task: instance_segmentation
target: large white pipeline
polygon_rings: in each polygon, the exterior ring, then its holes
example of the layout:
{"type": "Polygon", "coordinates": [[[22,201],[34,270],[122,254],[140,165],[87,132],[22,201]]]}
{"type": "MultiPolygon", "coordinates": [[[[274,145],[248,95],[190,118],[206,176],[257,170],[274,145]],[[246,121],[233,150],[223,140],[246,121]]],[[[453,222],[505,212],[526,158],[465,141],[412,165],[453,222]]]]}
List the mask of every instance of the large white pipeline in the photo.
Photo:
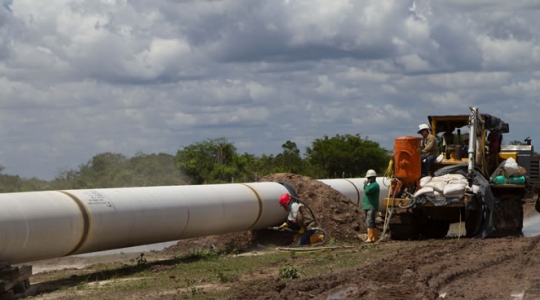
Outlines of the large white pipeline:
{"type": "Polygon", "coordinates": [[[285,219],[286,213],[277,203],[279,196],[288,191],[282,184],[266,182],[262,183],[127,188],[32,192],[0,194],[0,260],[12,263],[24,262],[90,252],[120,248],[232,232],[263,228],[277,224],[285,219]]]}
{"type": "MultiPolygon", "coordinates": [[[[334,189],[338,191],[348,198],[354,203],[358,205],[361,205],[363,194],[364,193],[363,186],[364,181],[368,178],[350,178],[348,179],[328,179],[318,180],[330,186],[334,189]]],[[[385,208],[383,204],[383,199],[388,197],[388,193],[390,184],[390,180],[384,177],[377,177],[376,180],[379,185],[380,189],[379,202],[379,211],[384,212],[385,208]]]]}
{"type": "MultiPolygon", "coordinates": [[[[278,204],[277,200],[281,194],[289,192],[283,184],[271,182],[260,183],[124,188],[30,192],[0,194],[0,261],[4,261],[12,264],[65,256],[197,237],[264,228],[278,224],[284,221],[286,213],[278,204]]],[[[363,192],[363,177],[353,179],[336,179],[320,180],[347,196],[353,203],[360,204],[363,192]]],[[[383,178],[377,178],[381,188],[381,200],[386,194],[383,178]]]]}

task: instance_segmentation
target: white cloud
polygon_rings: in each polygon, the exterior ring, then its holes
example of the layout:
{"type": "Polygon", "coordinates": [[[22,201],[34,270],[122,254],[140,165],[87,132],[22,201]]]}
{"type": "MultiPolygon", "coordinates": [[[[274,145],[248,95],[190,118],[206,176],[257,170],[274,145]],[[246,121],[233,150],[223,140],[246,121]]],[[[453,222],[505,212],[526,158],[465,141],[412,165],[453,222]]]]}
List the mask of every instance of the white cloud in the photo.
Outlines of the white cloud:
{"type": "Polygon", "coordinates": [[[540,45],[533,41],[519,41],[512,38],[504,40],[489,38],[491,37],[479,37],[478,41],[481,46],[483,54],[483,66],[487,69],[510,69],[508,70],[524,69],[528,70],[537,69],[540,64],[540,45]]]}
{"type": "MultiPolygon", "coordinates": [[[[486,1],[374,0],[352,1],[301,0],[145,1],[36,1],[16,0],[8,8],[0,8],[0,133],[3,143],[0,153],[0,165],[6,166],[5,172],[51,179],[57,170],[66,167],[75,168],[100,152],[109,151],[130,155],[137,151],[174,153],[181,146],[209,138],[226,137],[236,144],[240,152],[275,154],[286,140],[294,140],[301,149],[324,135],[362,133],[390,149],[396,137],[413,133],[417,125],[433,114],[468,113],[468,105],[478,105],[483,112],[495,114],[511,124],[512,131],[506,140],[522,139],[523,131],[535,126],[534,112],[538,110],[540,51],[538,7],[531,2],[486,1]]],[[[533,143],[540,135],[532,132],[533,143]]]]}
{"type": "Polygon", "coordinates": [[[503,86],[502,89],[509,97],[516,98],[522,98],[520,97],[531,98],[539,95],[540,87],[540,80],[536,79],[531,79],[527,81],[515,82],[508,85],[503,86]]]}

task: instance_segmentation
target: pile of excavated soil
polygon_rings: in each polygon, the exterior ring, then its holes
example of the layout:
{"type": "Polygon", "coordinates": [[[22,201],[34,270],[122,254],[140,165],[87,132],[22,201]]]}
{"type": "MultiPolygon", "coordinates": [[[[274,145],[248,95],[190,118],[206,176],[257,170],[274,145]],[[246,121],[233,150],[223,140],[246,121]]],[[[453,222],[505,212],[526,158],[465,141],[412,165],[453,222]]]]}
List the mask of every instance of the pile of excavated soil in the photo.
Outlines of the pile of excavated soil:
{"type": "Polygon", "coordinates": [[[300,199],[310,207],[314,214],[319,226],[325,230],[333,239],[346,242],[359,241],[358,234],[367,231],[365,221],[364,215],[360,207],[354,204],[346,197],[326,184],[308,177],[290,173],[278,173],[264,176],[258,181],[277,182],[285,182],[294,187],[300,199]]]}
{"type": "MultiPolygon", "coordinates": [[[[290,173],[278,173],[265,176],[258,181],[263,182],[285,182],[294,187],[300,199],[310,207],[314,214],[319,226],[325,230],[331,238],[337,241],[347,242],[360,241],[358,234],[366,232],[365,218],[361,208],[354,204],[346,197],[326,184],[308,177],[290,173]]],[[[255,230],[189,239],[180,241],[176,244],[164,250],[165,253],[171,253],[202,250],[215,248],[219,249],[230,248],[245,249],[261,245],[265,246],[274,245],[279,246],[290,245],[292,241],[292,234],[287,232],[279,232],[267,230],[255,230]]]]}

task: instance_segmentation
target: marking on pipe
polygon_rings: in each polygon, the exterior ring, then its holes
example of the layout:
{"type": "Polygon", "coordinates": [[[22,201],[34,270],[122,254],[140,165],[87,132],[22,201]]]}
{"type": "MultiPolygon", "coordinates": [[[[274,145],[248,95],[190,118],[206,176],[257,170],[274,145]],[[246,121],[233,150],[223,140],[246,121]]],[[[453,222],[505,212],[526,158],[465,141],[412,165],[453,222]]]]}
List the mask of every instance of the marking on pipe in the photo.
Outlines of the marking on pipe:
{"type": "Polygon", "coordinates": [[[255,195],[259,204],[259,210],[258,215],[254,223],[245,230],[251,230],[259,221],[262,215],[263,209],[263,202],[261,197],[257,191],[252,187],[246,184],[240,184],[249,188],[255,195]]]}
{"type": "Polygon", "coordinates": [[[188,226],[190,222],[190,210],[188,207],[187,212],[187,220],[185,225],[184,228],[180,234],[178,239],[181,239],[188,226]]]}
{"type": "Polygon", "coordinates": [[[79,198],[72,194],[65,191],[57,191],[67,196],[74,201],[77,205],[82,215],[83,219],[83,232],[81,237],[79,241],[73,250],[69,252],[66,256],[72,255],[82,247],[86,241],[88,237],[90,229],[90,218],[87,207],[84,204],[79,198]]]}
{"type": "Polygon", "coordinates": [[[347,179],[342,179],[352,184],[355,189],[357,193],[357,203],[355,204],[359,205],[360,203],[360,198],[361,196],[359,191],[355,184],[351,181],[347,179]]]}

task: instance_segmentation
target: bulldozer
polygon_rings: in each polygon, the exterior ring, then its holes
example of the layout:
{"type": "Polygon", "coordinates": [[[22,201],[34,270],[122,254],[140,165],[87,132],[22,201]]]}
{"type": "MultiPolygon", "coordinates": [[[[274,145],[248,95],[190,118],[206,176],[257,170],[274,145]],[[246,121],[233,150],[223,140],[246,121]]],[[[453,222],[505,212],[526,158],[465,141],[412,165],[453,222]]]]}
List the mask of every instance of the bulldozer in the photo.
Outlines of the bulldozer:
{"type": "Polygon", "coordinates": [[[433,116],[428,117],[431,134],[436,135],[441,154],[431,166],[429,175],[422,177],[421,170],[422,159],[420,154],[421,138],[412,136],[399,137],[395,141],[393,158],[389,167],[390,186],[388,196],[382,201],[386,208],[386,223],[390,231],[390,238],[398,240],[425,238],[441,238],[447,235],[451,224],[455,223],[464,224],[464,236],[479,238],[522,235],[523,219],[523,198],[531,194],[532,187],[539,182],[539,160],[529,140],[526,145],[512,146],[502,145],[503,134],[509,133],[509,125],[500,119],[488,114],[480,114],[477,107],[470,107],[470,114],[433,116]],[[520,177],[508,177],[503,166],[513,160],[519,165],[520,177]],[[450,193],[446,193],[445,187],[457,182],[462,183],[450,193]]]}

